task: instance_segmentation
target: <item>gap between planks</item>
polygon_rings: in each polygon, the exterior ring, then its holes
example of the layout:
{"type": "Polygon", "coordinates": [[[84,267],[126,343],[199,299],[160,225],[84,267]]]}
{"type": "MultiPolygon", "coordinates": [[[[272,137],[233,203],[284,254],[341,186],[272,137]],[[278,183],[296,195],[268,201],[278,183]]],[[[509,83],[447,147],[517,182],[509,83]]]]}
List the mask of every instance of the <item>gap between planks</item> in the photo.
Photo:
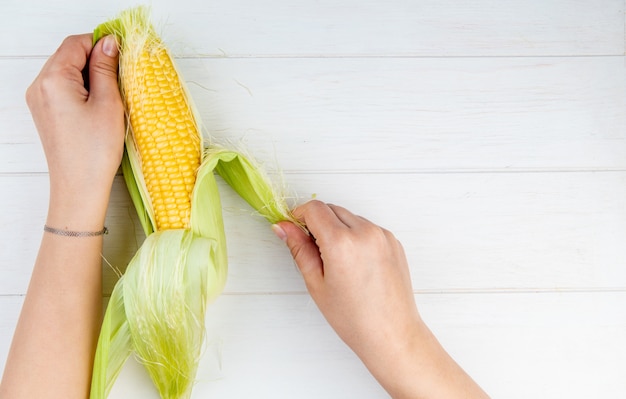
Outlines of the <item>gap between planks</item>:
{"type": "MultiPolygon", "coordinates": [[[[574,54],[568,55],[474,55],[422,55],[400,54],[382,54],[378,55],[368,54],[291,54],[206,54],[182,55],[174,55],[175,59],[195,60],[210,59],[523,59],[544,58],[548,59],[561,58],[623,58],[626,54],[626,50],[624,54],[590,54],[578,55],[574,54]]],[[[0,60],[47,60],[51,55],[32,54],[34,55],[0,55],[0,60]]]]}
{"type": "MultiPolygon", "coordinates": [[[[467,289],[447,289],[443,290],[433,289],[422,289],[413,291],[413,295],[456,295],[463,294],[478,295],[501,294],[547,294],[592,293],[619,293],[626,292],[626,287],[585,287],[563,288],[540,288],[526,287],[524,288],[489,288],[467,289]]],[[[247,292],[230,291],[221,293],[220,296],[300,296],[309,295],[307,291],[295,291],[273,292],[269,291],[247,292]]],[[[27,294],[0,294],[0,298],[17,297],[23,297],[27,294]]],[[[110,298],[110,293],[102,297],[105,298],[110,298]]]]}
{"type": "MultiPolygon", "coordinates": [[[[517,289],[513,288],[473,289],[449,289],[443,290],[431,289],[413,290],[414,296],[434,296],[457,295],[475,295],[508,294],[585,294],[626,293],[626,287],[592,287],[590,288],[570,288],[558,289],[536,288],[521,288],[517,289]]],[[[232,291],[220,293],[220,296],[237,296],[241,297],[250,296],[307,296],[310,294],[304,291],[268,292],[261,291],[257,292],[237,292],[232,291]]],[[[110,295],[103,295],[103,298],[110,298],[110,295]]]]}
{"type": "MultiPolygon", "coordinates": [[[[543,174],[566,173],[594,174],[601,173],[621,173],[626,172],[626,168],[517,168],[470,169],[454,168],[439,168],[437,169],[426,169],[368,170],[361,169],[357,170],[352,170],[348,169],[344,170],[301,170],[297,169],[289,170],[264,170],[267,174],[272,176],[279,175],[431,175],[454,174],[543,174]]],[[[0,178],[7,177],[34,177],[47,176],[48,172],[0,172],[0,178]]],[[[116,176],[122,176],[122,172],[119,170],[116,176]]]]}

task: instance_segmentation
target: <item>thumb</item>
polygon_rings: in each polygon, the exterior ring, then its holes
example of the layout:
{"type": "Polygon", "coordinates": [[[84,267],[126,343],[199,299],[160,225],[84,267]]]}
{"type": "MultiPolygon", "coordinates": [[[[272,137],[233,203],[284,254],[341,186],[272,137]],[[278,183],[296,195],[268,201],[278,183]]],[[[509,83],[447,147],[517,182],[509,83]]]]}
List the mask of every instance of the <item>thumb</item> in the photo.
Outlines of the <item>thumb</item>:
{"type": "Polygon", "coordinates": [[[97,101],[110,101],[113,99],[119,99],[120,95],[118,87],[118,72],[119,52],[116,40],[113,35],[109,35],[98,41],[92,50],[89,62],[89,83],[90,97],[97,101]]]}
{"type": "Polygon", "coordinates": [[[320,285],[323,279],[323,262],[320,255],[319,249],[312,237],[306,234],[301,228],[290,222],[280,222],[272,226],[274,233],[286,243],[296,264],[300,271],[310,292],[320,285]]]}

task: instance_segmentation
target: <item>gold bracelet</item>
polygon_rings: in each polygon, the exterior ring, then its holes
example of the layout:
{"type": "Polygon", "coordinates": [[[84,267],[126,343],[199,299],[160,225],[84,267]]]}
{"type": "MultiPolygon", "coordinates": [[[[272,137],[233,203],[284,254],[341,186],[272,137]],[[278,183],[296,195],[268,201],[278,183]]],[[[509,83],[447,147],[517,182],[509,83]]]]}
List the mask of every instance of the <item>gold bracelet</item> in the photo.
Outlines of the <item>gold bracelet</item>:
{"type": "Polygon", "coordinates": [[[77,231],[63,230],[54,228],[44,225],[44,231],[54,234],[62,236],[73,237],[91,237],[100,236],[108,233],[108,228],[105,226],[102,230],[93,232],[87,232],[77,231]]]}

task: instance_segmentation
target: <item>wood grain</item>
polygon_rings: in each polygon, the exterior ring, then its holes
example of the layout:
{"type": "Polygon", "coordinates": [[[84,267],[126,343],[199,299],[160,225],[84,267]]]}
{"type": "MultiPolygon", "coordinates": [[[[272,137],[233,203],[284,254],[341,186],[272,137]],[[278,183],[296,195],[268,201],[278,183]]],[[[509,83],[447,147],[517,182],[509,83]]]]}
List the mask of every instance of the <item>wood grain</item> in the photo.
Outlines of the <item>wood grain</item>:
{"type": "MultiPolygon", "coordinates": [[[[182,59],[180,65],[207,131],[218,142],[245,149],[263,162],[287,171],[375,171],[402,172],[456,170],[626,170],[626,78],[623,72],[625,57],[591,58],[355,59],[182,59]]],[[[0,60],[0,68],[15,71],[0,78],[0,84],[8,89],[0,98],[0,144],[0,173],[46,172],[45,159],[23,97],[24,90],[38,71],[40,62],[29,60],[0,60]]]]}
{"type": "MultiPolygon", "coordinates": [[[[151,0],[153,13],[176,52],[188,55],[202,55],[240,57],[276,56],[280,57],[417,56],[624,55],[624,6],[622,0],[572,1],[568,0],[524,1],[477,0],[470,2],[424,0],[417,2],[394,0],[382,2],[374,0],[267,1],[241,0],[208,2],[197,0],[151,0]]],[[[26,6],[17,1],[4,2],[0,19],[0,35],[12,38],[1,46],[0,56],[50,55],[66,35],[92,31],[95,26],[128,6],[127,2],[116,0],[104,2],[30,0],[26,6]]]]}
{"type": "MultiPolygon", "coordinates": [[[[411,265],[414,287],[418,291],[567,290],[626,289],[626,247],[620,243],[626,242],[626,172],[587,173],[518,173],[374,174],[289,174],[284,177],[291,190],[304,200],[314,194],[321,199],[341,204],[394,231],[404,245],[411,265]]],[[[270,231],[269,226],[226,186],[221,184],[230,259],[230,270],[226,293],[305,292],[304,286],[283,244],[270,231]]],[[[0,177],[0,185],[6,189],[0,196],[0,201],[13,211],[0,214],[0,251],[5,254],[0,293],[21,294],[25,291],[36,253],[46,210],[47,182],[46,175],[0,177]]],[[[115,269],[123,270],[144,237],[120,176],[116,181],[106,222],[111,232],[105,239],[104,256],[115,269]]],[[[116,278],[112,269],[105,264],[105,294],[109,293],[116,278]]]]}
{"type": "MultiPolygon", "coordinates": [[[[313,197],[340,204],[392,230],[404,244],[410,263],[414,288],[420,312],[450,353],[495,398],[588,398],[621,399],[625,397],[626,273],[626,18],[624,0],[470,1],[280,0],[180,1],[152,0],[153,13],[174,53],[213,141],[249,151],[283,184],[295,204],[313,197]]],[[[194,397],[243,398],[387,398],[351,351],[338,339],[310,299],[286,249],[259,217],[221,183],[230,265],[226,290],[208,310],[208,338],[194,397]]],[[[24,91],[65,36],[86,31],[128,6],[125,1],[34,0],[27,2],[8,0],[0,4],[0,90],[0,368],[4,364],[40,240],[47,207],[47,164],[24,99],[24,91]]],[[[105,238],[103,273],[105,299],[117,279],[113,267],[122,271],[144,238],[120,176],[115,182],[106,222],[112,233],[105,238]]],[[[127,364],[110,397],[157,398],[141,366],[133,361],[127,364]]]]}
{"type": "MultiPolygon", "coordinates": [[[[415,296],[422,314],[443,344],[474,378],[494,397],[518,398],[597,397],[599,391],[603,399],[620,399],[626,391],[626,383],[623,377],[623,359],[626,354],[626,347],[616,344],[626,333],[626,312],[623,307],[626,297],[624,292],[608,293],[575,293],[429,294],[415,296]]],[[[207,342],[192,398],[220,397],[297,398],[383,398],[387,397],[348,348],[338,339],[307,295],[254,295],[223,295],[209,307],[207,315],[208,331],[207,342]]],[[[130,359],[110,394],[112,399],[130,397],[159,398],[141,365],[130,359]]],[[[22,297],[0,297],[0,359],[4,359],[22,297]]]]}

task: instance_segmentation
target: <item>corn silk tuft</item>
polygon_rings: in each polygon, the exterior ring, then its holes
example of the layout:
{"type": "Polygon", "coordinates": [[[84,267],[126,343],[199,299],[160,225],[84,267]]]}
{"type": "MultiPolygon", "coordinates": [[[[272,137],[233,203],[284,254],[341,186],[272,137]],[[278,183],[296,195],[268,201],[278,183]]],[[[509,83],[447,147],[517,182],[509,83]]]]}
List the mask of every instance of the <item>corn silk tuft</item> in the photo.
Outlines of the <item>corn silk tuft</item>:
{"type": "MultiPolygon", "coordinates": [[[[147,237],[113,290],[103,321],[94,363],[91,391],[91,399],[102,399],[107,397],[125,361],[133,352],[147,370],[162,398],[166,399],[189,398],[195,379],[205,332],[204,318],[207,304],[220,294],[226,281],[227,267],[226,241],[222,217],[222,211],[215,173],[219,175],[262,216],[271,223],[286,220],[294,221],[283,196],[276,191],[259,168],[239,153],[222,148],[212,147],[204,151],[192,193],[189,229],[157,230],[154,214],[143,176],[141,161],[129,125],[122,167],[129,192],[147,237]]],[[[132,67],[146,42],[157,47],[163,45],[149,20],[149,10],[143,6],[123,11],[116,19],[98,26],[94,32],[94,43],[104,35],[115,34],[120,47],[120,75],[133,73],[132,67]]],[[[186,99],[196,121],[200,121],[187,93],[186,99]]],[[[126,90],[120,77],[120,89],[123,98],[126,90]]],[[[133,110],[126,106],[128,120],[133,110]]]]}

